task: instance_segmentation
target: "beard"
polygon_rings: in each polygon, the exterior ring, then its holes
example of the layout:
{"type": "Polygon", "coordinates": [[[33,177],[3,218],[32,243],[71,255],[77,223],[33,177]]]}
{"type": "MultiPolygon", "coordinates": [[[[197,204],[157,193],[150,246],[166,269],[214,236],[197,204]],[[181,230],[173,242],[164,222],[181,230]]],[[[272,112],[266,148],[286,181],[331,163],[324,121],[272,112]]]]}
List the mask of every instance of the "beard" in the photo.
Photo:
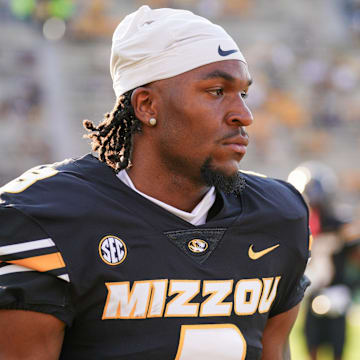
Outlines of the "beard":
{"type": "Polygon", "coordinates": [[[231,175],[227,175],[220,171],[213,168],[211,164],[212,160],[209,156],[201,167],[201,175],[204,182],[209,186],[214,186],[218,190],[222,191],[227,194],[235,193],[236,194],[240,194],[244,189],[246,184],[245,179],[241,176],[240,172],[236,172],[235,174],[231,175]]]}

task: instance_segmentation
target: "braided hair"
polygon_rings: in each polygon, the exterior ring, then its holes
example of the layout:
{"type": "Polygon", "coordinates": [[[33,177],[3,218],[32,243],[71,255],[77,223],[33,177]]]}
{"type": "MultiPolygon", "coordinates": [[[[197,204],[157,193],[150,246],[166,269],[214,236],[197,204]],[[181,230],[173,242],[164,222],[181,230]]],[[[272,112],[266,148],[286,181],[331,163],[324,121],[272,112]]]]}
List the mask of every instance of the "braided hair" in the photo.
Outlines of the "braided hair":
{"type": "Polygon", "coordinates": [[[103,121],[96,127],[92,122],[88,120],[83,121],[84,128],[91,133],[83,136],[92,140],[91,144],[93,151],[97,151],[99,155],[99,159],[118,172],[129,167],[131,158],[133,138],[133,134],[141,132],[141,122],[136,118],[134,110],[131,104],[131,97],[133,90],[130,90],[118,98],[113,109],[110,113],[105,113],[103,121]]]}

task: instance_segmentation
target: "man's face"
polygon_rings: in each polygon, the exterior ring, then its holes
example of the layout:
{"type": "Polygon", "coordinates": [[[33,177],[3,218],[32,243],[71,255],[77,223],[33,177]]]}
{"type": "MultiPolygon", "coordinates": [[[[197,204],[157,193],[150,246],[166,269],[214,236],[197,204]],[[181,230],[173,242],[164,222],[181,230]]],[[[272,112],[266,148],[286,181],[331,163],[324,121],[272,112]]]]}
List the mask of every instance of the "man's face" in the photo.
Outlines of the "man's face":
{"type": "Polygon", "coordinates": [[[158,150],[159,158],[171,172],[188,176],[198,181],[203,181],[201,170],[205,165],[215,171],[227,177],[237,173],[240,161],[245,154],[248,138],[245,128],[253,122],[252,114],[244,102],[251,80],[247,67],[243,62],[236,60],[227,60],[206,65],[169,79],[154,82],[149,86],[155,90],[157,102],[158,122],[154,134],[153,141],[158,150]]]}

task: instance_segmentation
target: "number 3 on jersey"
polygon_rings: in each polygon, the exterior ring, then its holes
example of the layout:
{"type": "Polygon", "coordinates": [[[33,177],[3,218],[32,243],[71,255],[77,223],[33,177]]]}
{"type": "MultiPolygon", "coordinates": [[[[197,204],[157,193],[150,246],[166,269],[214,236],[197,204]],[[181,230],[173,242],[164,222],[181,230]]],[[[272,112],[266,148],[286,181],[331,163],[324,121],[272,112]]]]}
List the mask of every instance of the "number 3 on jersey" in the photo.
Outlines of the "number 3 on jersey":
{"type": "Polygon", "coordinates": [[[59,172],[52,167],[44,166],[42,167],[36,167],[29,170],[17,178],[8,183],[0,188],[0,192],[14,193],[18,193],[22,192],[32,185],[36,182],[56,175],[59,172]]]}
{"type": "Polygon", "coordinates": [[[238,327],[233,324],[207,324],[205,325],[182,325],[181,328],[180,339],[178,349],[175,360],[217,360],[221,359],[226,360],[244,360],[246,355],[247,346],[244,337],[238,327]]]}

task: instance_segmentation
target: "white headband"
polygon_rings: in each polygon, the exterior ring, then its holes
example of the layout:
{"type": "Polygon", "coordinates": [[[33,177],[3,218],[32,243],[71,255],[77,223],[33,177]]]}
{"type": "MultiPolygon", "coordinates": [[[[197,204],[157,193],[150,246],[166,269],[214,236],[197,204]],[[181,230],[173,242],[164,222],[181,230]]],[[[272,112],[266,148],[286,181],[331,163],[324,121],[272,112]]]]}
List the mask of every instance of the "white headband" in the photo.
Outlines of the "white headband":
{"type": "Polygon", "coordinates": [[[113,35],[110,64],[110,71],[113,81],[113,87],[117,97],[134,88],[154,81],[172,77],[201,66],[218,61],[235,59],[246,63],[245,59],[235,42],[223,28],[202,17],[195,15],[189,11],[166,8],[153,10],[148,6],[142,6],[135,12],[125,17],[123,21],[118,25],[113,35]]]}

